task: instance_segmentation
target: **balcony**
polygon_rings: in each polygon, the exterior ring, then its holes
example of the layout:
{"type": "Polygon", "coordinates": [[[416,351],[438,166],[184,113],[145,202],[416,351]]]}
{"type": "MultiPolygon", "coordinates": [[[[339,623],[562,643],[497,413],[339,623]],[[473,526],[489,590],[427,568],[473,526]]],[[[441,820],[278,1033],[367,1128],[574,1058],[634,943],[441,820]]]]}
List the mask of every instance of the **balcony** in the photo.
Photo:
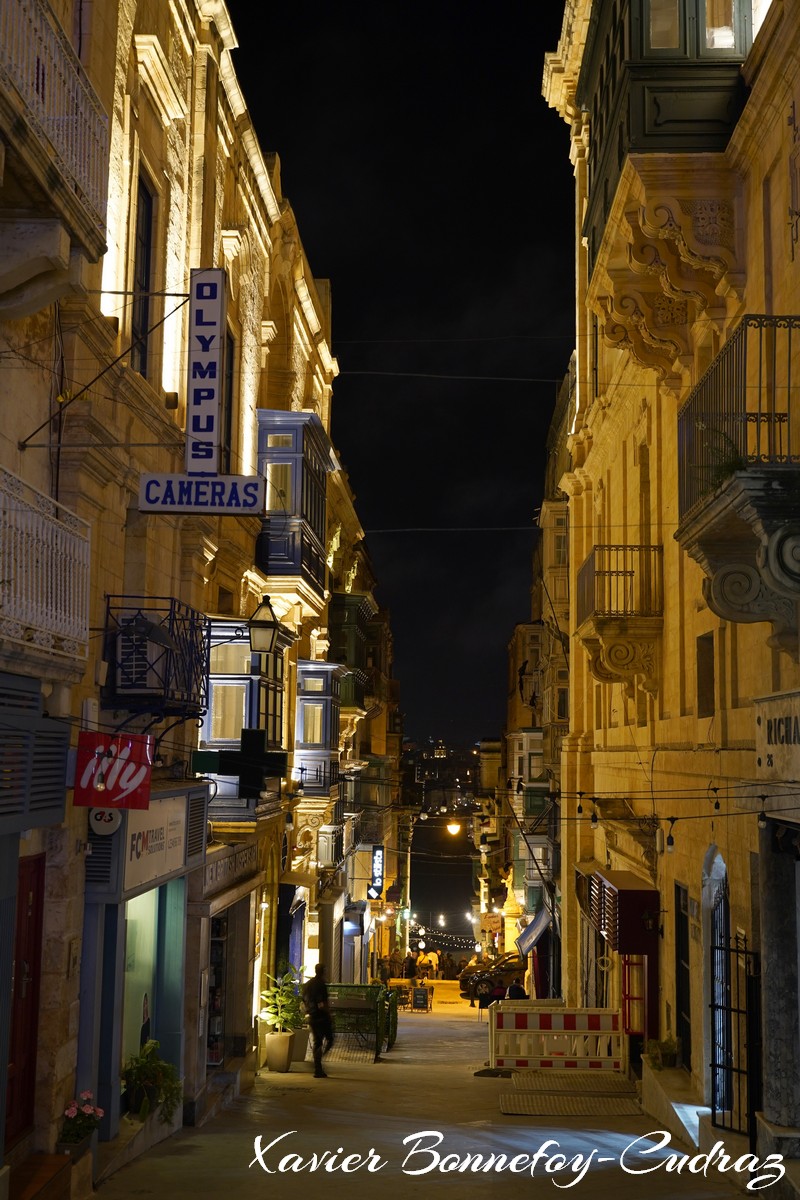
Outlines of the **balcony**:
{"type": "Polygon", "coordinates": [[[796,658],[798,645],[796,605],[800,592],[800,578],[796,550],[800,524],[800,393],[800,316],[746,315],[680,410],[678,421],[679,473],[679,524],[675,539],[705,572],[704,595],[709,607],[723,619],[739,622],[769,621],[773,626],[769,644],[796,658]]]}
{"type": "Polygon", "coordinates": [[[102,699],[106,707],[149,713],[158,718],[199,716],[206,709],[210,651],[210,621],[206,616],[173,597],[108,596],[105,629],[105,659],[109,666],[102,699]]]}
{"type": "Polygon", "coordinates": [[[577,590],[578,634],[589,655],[591,672],[598,681],[606,683],[622,682],[631,695],[636,686],[654,696],[658,688],[658,652],[663,619],[663,547],[655,545],[595,545],[578,571],[577,590]]]}
{"type": "Polygon", "coordinates": [[[10,670],[39,671],[69,682],[79,682],[85,671],[88,653],[90,544],[89,525],[60,504],[5,469],[0,469],[0,644],[3,665],[10,670]]]}
{"type": "Polygon", "coordinates": [[[25,315],[67,291],[73,282],[77,255],[96,261],[105,251],[108,154],[108,128],[106,115],[72,46],[49,6],[41,0],[8,0],[0,6],[0,125],[14,135],[6,140],[6,159],[0,193],[0,209],[13,218],[3,244],[0,306],[5,316],[25,315]]]}

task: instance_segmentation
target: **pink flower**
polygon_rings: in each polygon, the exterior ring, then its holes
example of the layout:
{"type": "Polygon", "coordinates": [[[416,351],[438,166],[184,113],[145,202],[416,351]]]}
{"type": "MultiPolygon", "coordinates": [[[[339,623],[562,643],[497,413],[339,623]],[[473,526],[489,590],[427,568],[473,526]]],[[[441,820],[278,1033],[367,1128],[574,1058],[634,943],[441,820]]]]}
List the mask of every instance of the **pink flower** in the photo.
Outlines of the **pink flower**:
{"type": "Polygon", "coordinates": [[[65,1111],[65,1116],[69,1118],[73,1118],[77,1116],[78,1109],[76,1105],[73,1101],[65,1111]]]}
{"type": "Polygon", "coordinates": [[[90,1091],[84,1091],[80,1093],[80,1098],[85,1101],[90,1101],[93,1097],[93,1093],[90,1091]]]}
{"type": "Polygon", "coordinates": [[[95,1108],[95,1115],[96,1115],[98,1119],[103,1117],[104,1115],[104,1110],[100,1108],[95,1108]]]}
{"type": "Polygon", "coordinates": [[[90,1104],[85,1104],[81,1109],[82,1112],[87,1115],[94,1115],[94,1109],[90,1104]]]}

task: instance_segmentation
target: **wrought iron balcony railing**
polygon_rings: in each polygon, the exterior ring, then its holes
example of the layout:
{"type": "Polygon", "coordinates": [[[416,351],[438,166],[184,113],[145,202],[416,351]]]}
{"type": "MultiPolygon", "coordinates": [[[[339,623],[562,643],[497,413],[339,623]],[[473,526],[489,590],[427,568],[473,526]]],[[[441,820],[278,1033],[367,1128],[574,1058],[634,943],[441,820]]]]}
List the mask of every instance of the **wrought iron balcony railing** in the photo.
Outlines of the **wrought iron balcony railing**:
{"type": "Polygon", "coordinates": [[[800,316],[746,315],[691,393],[678,415],[679,513],[681,520],[733,473],[753,467],[795,468],[800,461],[800,316]]]}
{"type": "Polygon", "coordinates": [[[209,668],[211,623],[208,617],[173,597],[109,596],[107,600],[105,657],[109,665],[104,694],[104,701],[113,707],[162,715],[189,716],[201,715],[206,709],[209,668]]]}
{"type": "Polygon", "coordinates": [[[663,615],[663,547],[656,545],[598,545],[593,547],[578,572],[577,616],[579,625],[591,618],[657,617],[663,615]]]}
{"type": "Polygon", "coordinates": [[[0,467],[0,638],[26,647],[29,652],[40,649],[83,672],[88,654],[90,546],[89,525],[75,514],[8,471],[0,467]]]}
{"type": "Polygon", "coordinates": [[[107,118],[80,61],[48,5],[40,0],[4,0],[0,7],[0,85],[17,93],[24,107],[26,120],[50,146],[55,165],[70,188],[81,197],[98,232],[104,237],[107,185],[108,143],[107,118]]]}

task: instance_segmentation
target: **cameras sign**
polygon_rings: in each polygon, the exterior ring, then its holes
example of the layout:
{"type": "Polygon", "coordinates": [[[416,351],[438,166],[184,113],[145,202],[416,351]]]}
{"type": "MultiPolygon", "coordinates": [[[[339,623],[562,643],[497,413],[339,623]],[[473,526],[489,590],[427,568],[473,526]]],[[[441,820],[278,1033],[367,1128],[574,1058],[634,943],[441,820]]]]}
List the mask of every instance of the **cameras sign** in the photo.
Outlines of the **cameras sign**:
{"type": "Polygon", "coordinates": [[[185,460],[186,474],[142,474],[139,485],[139,511],[176,514],[199,513],[222,515],[256,514],[264,511],[266,484],[264,477],[219,474],[223,391],[225,384],[226,282],[224,269],[201,269],[191,270],[190,284],[189,343],[187,369],[187,402],[185,460]]]}
{"type": "Polygon", "coordinates": [[[374,845],[372,851],[372,861],[371,882],[367,890],[367,895],[369,899],[376,899],[380,897],[383,890],[384,882],[384,849],[383,845],[374,845]]]}

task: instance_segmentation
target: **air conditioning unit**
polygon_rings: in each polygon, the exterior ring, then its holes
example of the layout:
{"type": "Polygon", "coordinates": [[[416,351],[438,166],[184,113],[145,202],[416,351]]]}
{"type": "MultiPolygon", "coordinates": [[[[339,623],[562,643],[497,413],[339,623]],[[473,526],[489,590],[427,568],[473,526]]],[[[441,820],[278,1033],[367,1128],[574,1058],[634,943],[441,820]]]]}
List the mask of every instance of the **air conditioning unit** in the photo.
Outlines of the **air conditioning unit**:
{"type": "Polygon", "coordinates": [[[165,647],[155,644],[142,634],[131,631],[126,631],[123,627],[117,635],[116,654],[116,692],[123,694],[158,694],[164,692],[164,674],[165,656],[168,652],[165,647]]]}

